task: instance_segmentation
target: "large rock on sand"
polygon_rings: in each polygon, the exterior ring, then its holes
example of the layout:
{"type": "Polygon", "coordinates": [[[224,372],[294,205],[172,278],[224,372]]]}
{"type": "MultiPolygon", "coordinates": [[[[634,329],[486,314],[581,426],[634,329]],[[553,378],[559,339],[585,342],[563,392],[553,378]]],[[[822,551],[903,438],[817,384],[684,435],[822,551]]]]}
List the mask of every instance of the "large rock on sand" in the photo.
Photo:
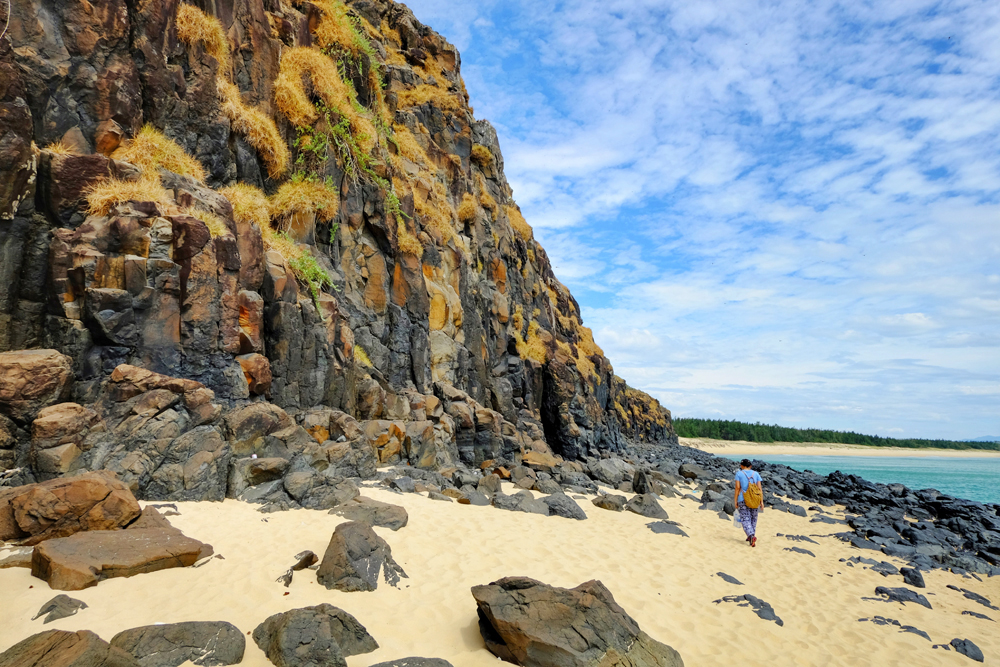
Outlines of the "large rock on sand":
{"type": "Polygon", "coordinates": [[[331,510],[330,514],[338,515],[349,520],[362,522],[372,526],[388,527],[395,532],[408,524],[408,514],[403,507],[378,501],[364,496],[353,497],[353,502],[347,502],[331,510]]]}
{"type": "Polygon", "coordinates": [[[350,592],[355,591],[373,591],[377,588],[380,572],[384,572],[385,581],[394,587],[401,577],[407,576],[403,570],[392,558],[390,546],[373,531],[368,524],[360,522],[348,522],[337,526],[326,551],[317,574],[318,581],[327,588],[350,592]]]}
{"type": "Polygon", "coordinates": [[[97,472],[70,478],[63,478],[12,489],[0,496],[0,540],[22,539],[24,545],[33,545],[49,539],[65,537],[81,531],[110,530],[123,527],[139,516],[141,509],[129,488],[109,474],[97,472]]]}
{"type": "Polygon", "coordinates": [[[472,587],[472,593],[478,605],[480,631],[489,650],[503,660],[527,667],[683,667],[683,660],[674,649],[649,637],[615,601],[609,590],[598,580],[587,581],[573,589],[556,588],[526,577],[507,577],[489,585],[472,587]]]}
{"type": "Polygon", "coordinates": [[[24,423],[31,421],[41,408],[64,401],[68,396],[73,377],[72,359],[54,350],[21,350],[0,353],[0,413],[24,423]]]}
{"type": "Polygon", "coordinates": [[[645,517],[656,519],[669,519],[668,515],[659,504],[657,497],[653,494],[641,494],[632,497],[625,505],[625,509],[645,517]]]}
{"type": "Polygon", "coordinates": [[[36,634],[14,645],[0,655],[0,667],[140,667],[139,663],[129,653],[112,646],[90,631],[69,632],[60,630],[51,630],[36,634]]]}
{"type": "Polygon", "coordinates": [[[68,537],[49,540],[36,546],[32,559],[32,575],[47,581],[51,588],[59,590],[78,590],[96,585],[101,580],[116,577],[127,577],[174,567],[192,566],[199,558],[213,553],[210,546],[185,536],[174,528],[138,530],[81,532],[68,537]]]}
{"type": "Polygon", "coordinates": [[[189,660],[198,665],[210,666],[239,664],[244,656],[246,641],[242,632],[231,623],[220,621],[203,621],[144,626],[126,630],[115,635],[110,642],[111,646],[119,648],[132,655],[142,667],[176,667],[189,660]]]}
{"type": "Polygon", "coordinates": [[[379,648],[377,642],[352,615],[334,606],[325,603],[317,606],[291,610],[269,617],[253,631],[253,639],[272,663],[279,667],[346,667],[344,657],[371,652],[379,648]]]}

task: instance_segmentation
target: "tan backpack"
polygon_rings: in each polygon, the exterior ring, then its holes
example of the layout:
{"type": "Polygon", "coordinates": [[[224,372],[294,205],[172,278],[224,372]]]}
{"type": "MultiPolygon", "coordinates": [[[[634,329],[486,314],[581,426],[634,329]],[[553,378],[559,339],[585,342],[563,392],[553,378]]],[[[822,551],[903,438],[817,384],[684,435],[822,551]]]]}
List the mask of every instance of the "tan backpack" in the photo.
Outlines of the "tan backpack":
{"type": "Polygon", "coordinates": [[[761,488],[758,483],[750,483],[750,477],[747,475],[748,486],[743,495],[745,506],[751,509],[755,509],[760,507],[763,501],[761,488]]]}

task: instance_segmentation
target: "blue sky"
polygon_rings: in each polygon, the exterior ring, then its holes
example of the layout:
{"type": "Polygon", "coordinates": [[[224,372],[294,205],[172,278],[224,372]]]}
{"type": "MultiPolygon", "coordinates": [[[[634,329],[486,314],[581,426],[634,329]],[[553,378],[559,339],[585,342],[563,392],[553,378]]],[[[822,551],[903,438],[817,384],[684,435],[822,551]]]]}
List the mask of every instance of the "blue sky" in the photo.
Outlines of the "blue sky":
{"type": "Polygon", "coordinates": [[[416,0],[408,3],[419,19],[443,34],[462,51],[464,75],[477,118],[488,118],[497,129],[514,195],[552,260],[556,274],[573,292],[618,375],[660,399],[677,416],[737,419],[910,437],[955,438],[1000,435],[1000,2],[925,2],[921,0],[858,2],[580,0],[570,3],[416,0]]]}

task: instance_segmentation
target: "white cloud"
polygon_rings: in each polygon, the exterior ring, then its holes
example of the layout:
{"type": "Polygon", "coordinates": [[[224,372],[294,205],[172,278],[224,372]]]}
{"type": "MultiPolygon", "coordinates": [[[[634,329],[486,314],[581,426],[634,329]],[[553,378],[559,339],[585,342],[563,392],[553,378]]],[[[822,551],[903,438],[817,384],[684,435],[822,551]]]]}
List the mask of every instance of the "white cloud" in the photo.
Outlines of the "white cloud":
{"type": "Polygon", "coordinates": [[[720,0],[697,3],[654,0],[583,0],[573,4],[418,1],[410,2],[420,18],[449,36],[463,51],[463,68],[477,114],[498,126],[510,181],[522,208],[619,374],[683,415],[719,416],[925,437],[969,437],[1000,431],[994,386],[1000,371],[1000,84],[1000,5],[983,0],[862,3],[720,0]]]}

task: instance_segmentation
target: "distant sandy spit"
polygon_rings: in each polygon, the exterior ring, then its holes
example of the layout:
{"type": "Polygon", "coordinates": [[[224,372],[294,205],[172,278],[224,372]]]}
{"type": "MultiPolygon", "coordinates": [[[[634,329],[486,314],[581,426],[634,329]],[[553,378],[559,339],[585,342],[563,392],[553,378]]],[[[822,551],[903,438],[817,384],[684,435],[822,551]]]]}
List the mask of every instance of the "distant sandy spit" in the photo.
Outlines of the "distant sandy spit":
{"type": "MultiPolygon", "coordinates": [[[[525,575],[553,585],[571,587],[591,579],[602,579],[620,604],[649,635],[678,649],[687,667],[712,667],[747,660],[763,665],[970,666],[969,658],[931,646],[960,638],[971,639],[985,652],[987,665],[1000,665],[1000,634],[997,623],[961,614],[968,609],[998,619],[1000,615],[945,587],[950,583],[1000,602],[1000,577],[979,581],[940,571],[925,573],[932,609],[873,599],[876,586],[904,587],[901,576],[885,577],[843,559],[859,556],[904,564],[872,551],[860,551],[829,535],[841,528],[769,509],[761,515],[758,547],[749,548],[740,529],[687,498],[664,499],[662,505],[690,537],[651,532],[646,517],[597,509],[586,497],[578,501],[590,518],[580,521],[449,503],[380,488],[363,488],[364,495],[406,507],[410,524],[396,532],[377,528],[408,575],[396,589],[383,583],[372,593],[329,591],[317,583],[314,570],[297,572],[289,589],[275,581],[305,548],[322,556],[339,518],[321,511],[299,510],[260,515],[255,506],[227,499],[224,503],[177,503],[180,513],[169,520],[191,537],[212,543],[223,559],[213,559],[201,568],[174,569],[101,582],[97,587],[68,593],[90,605],[76,615],[46,625],[30,619],[56,592],[21,568],[0,570],[0,651],[43,629],[92,630],[107,641],[124,629],[149,624],[199,620],[230,621],[247,634],[272,613],[327,602],[352,613],[381,644],[376,652],[347,658],[349,667],[362,667],[406,656],[441,657],[458,667],[497,667],[499,661],[484,648],[470,587],[511,575],[525,575]],[[716,600],[749,593],[771,604],[784,626],[758,618],[750,608],[716,600]],[[879,615],[926,631],[932,641],[891,626],[862,621],[879,615]],[[744,586],[725,582],[718,572],[737,578],[744,586]],[[791,540],[778,534],[806,536],[813,542],[791,540]],[[813,553],[791,552],[793,546],[813,553]]],[[[270,664],[248,635],[245,667],[266,667],[270,664]]]]}
{"type": "Polygon", "coordinates": [[[743,441],[730,441],[705,438],[679,438],[679,444],[722,456],[731,457],[739,455],[751,455],[840,456],[918,457],[981,458],[1000,458],[1000,451],[976,450],[957,450],[932,448],[918,449],[891,447],[876,447],[846,444],[814,443],[762,443],[743,441]]]}

